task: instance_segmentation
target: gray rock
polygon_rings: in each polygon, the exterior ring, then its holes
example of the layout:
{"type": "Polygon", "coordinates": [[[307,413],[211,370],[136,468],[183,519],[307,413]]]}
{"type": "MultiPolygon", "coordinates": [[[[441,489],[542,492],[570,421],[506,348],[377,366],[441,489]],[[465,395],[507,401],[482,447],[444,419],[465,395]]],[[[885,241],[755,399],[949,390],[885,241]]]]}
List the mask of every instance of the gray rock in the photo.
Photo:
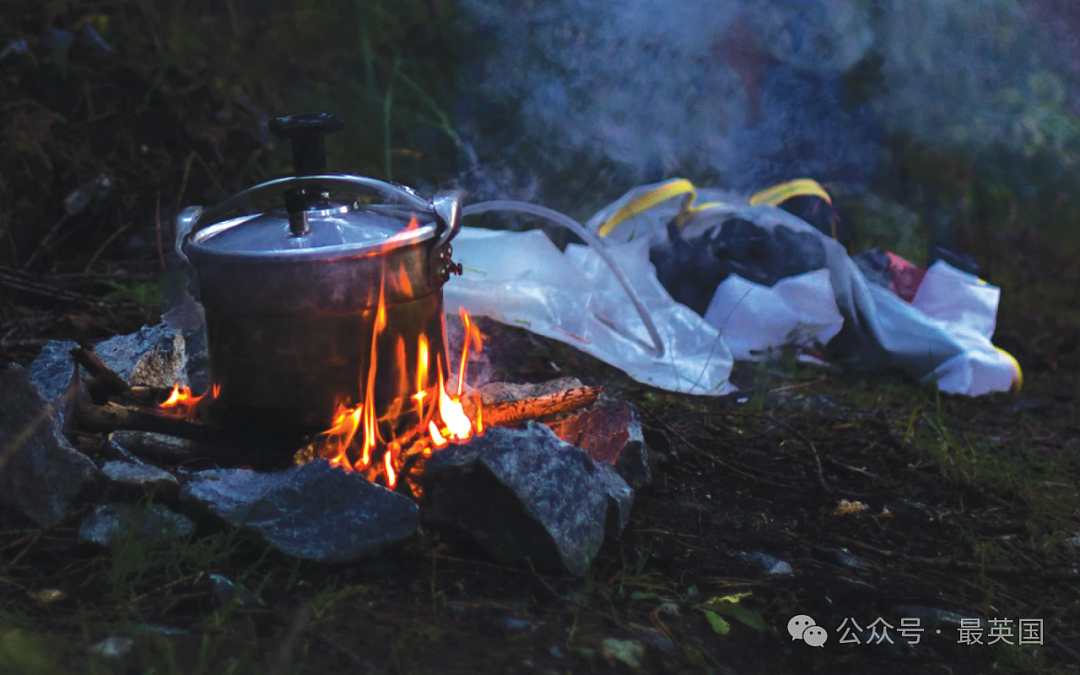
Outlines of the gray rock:
{"type": "Polygon", "coordinates": [[[167,471],[150,465],[123,461],[109,461],[102,467],[102,472],[111,482],[114,486],[133,492],[148,493],[154,491],[175,495],[175,491],[179,489],[179,483],[176,477],[167,471]]]}
{"type": "Polygon", "coordinates": [[[793,569],[789,563],[764,553],[760,552],[742,552],[737,556],[746,562],[756,565],[768,576],[789,576],[793,574],[793,569]]]}
{"type": "Polygon", "coordinates": [[[241,584],[236,583],[227,577],[219,574],[210,574],[210,580],[214,589],[215,596],[222,606],[234,604],[240,606],[255,604],[262,605],[263,603],[247,588],[241,584]]]}
{"type": "Polygon", "coordinates": [[[419,525],[419,509],[411,500],[372,483],[357,474],[334,468],[326,460],[317,460],[274,474],[238,469],[211,470],[193,474],[181,490],[181,499],[204,507],[224,521],[256,533],[278,550],[288,555],[319,562],[347,562],[375,555],[387,546],[410,537],[419,525]]]}
{"type": "Polygon", "coordinates": [[[93,543],[109,548],[113,548],[118,533],[126,533],[133,527],[138,527],[139,535],[149,539],[165,539],[189,536],[195,529],[194,523],[184,516],[173,512],[163,505],[151,503],[146,510],[138,513],[132,504],[120,504],[97,505],[92,512],[85,516],[80,526],[78,537],[79,543],[93,543]]]}
{"type": "Polygon", "coordinates": [[[601,655],[610,665],[614,666],[620,663],[628,666],[633,670],[640,670],[645,656],[645,650],[642,644],[634,640],[622,640],[614,638],[606,638],[601,645],[601,655]]]}
{"type": "Polygon", "coordinates": [[[27,369],[27,376],[45,399],[51,402],[55,402],[57,398],[64,395],[71,377],[74,365],[74,361],[70,354],[71,349],[79,347],[78,343],[71,341],[49,341],[27,369]]]}
{"type": "Polygon", "coordinates": [[[617,536],[628,520],[633,492],[611,466],[596,462],[582,450],[560,440],[548,427],[531,421],[522,429],[493,428],[466,444],[455,445],[434,454],[425,465],[424,490],[430,501],[429,515],[434,519],[452,522],[466,530],[499,561],[511,564],[532,564],[539,569],[582,575],[601,547],[606,533],[617,536]]]}
{"type": "Polygon", "coordinates": [[[134,640],[118,636],[111,636],[91,646],[90,651],[99,656],[110,659],[119,660],[127,656],[131,651],[134,646],[134,640]]]}
{"type": "Polygon", "coordinates": [[[130,384],[167,388],[177,383],[187,384],[186,369],[186,344],[182,331],[164,324],[151,327],[145,326],[136,333],[111,338],[96,346],[95,353],[102,361],[130,384]]]}
{"type": "Polygon", "coordinates": [[[17,510],[44,526],[51,525],[64,517],[71,503],[86,484],[99,474],[91,459],[73,449],[61,432],[59,419],[51,405],[31,382],[23,368],[16,364],[10,364],[0,377],[0,504],[17,510]]]}
{"type": "Polygon", "coordinates": [[[163,323],[182,332],[185,340],[186,354],[185,370],[189,385],[197,392],[205,391],[210,387],[211,378],[205,315],[202,306],[188,295],[183,302],[170,310],[162,316],[163,323]]]}

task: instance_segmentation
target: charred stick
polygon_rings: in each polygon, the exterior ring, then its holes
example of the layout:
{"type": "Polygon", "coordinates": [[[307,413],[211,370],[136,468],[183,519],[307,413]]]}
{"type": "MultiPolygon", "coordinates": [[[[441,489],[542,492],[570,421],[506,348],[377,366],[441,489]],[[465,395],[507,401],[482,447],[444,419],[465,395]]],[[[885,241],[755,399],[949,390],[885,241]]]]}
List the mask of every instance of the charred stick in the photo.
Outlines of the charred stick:
{"type": "Polygon", "coordinates": [[[79,406],[76,410],[76,423],[79,429],[85,431],[108,432],[124,430],[153,432],[214,445],[277,448],[283,441],[244,433],[217,425],[195,422],[165,414],[146,408],[109,403],[104,405],[79,406]]]}
{"type": "Polygon", "coordinates": [[[79,347],[70,350],[72,357],[92,375],[98,383],[109,396],[115,396],[129,391],[130,387],[127,381],[110,368],[98,357],[92,351],[79,347]]]}

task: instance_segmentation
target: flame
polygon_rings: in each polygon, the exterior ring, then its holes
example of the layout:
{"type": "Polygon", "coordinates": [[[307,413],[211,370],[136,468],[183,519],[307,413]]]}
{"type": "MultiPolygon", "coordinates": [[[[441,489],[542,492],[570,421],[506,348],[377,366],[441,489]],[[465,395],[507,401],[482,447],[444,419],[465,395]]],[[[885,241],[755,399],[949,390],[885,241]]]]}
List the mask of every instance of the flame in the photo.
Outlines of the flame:
{"type": "Polygon", "coordinates": [[[401,393],[397,401],[416,401],[411,411],[397,403],[380,412],[376,412],[375,399],[376,371],[379,358],[379,340],[388,328],[384,280],[380,288],[367,369],[361,376],[364,403],[351,407],[340,403],[335,413],[332,427],[318,436],[313,443],[316,455],[329,458],[331,464],[349,471],[363,471],[372,467],[365,475],[373,479],[373,475],[384,474],[387,487],[394,488],[400,479],[401,455],[403,446],[426,457],[456,441],[464,441],[483,432],[482,414],[478,405],[474,420],[469,419],[461,402],[469,352],[482,350],[482,336],[465,310],[461,314],[465,329],[465,340],[457,369],[458,383],[454,391],[447,390],[443,354],[435,352],[436,374],[430,372],[432,349],[429,335],[420,335],[417,340],[415,381],[411,381],[408,373],[407,346],[401,335],[392,341],[394,361],[398,370],[393,379],[401,393]],[[418,424],[403,433],[399,430],[400,414],[414,414],[418,424]],[[371,466],[377,450],[383,461],[371,466]],[[382,434],[388,429],[391,436],[385,439],[382,434]],[[350,460],[350,448],[356,460],[350,460]]]}
{"type": "Polygon", "coordinates": [[[434,421],[429,422],[429,432],[436,447],[441,448],[446,446],[448,442],[439,431],[434,421]]]}
{"type": "Polygon", "coordinates": [[[391,449],[388,449],[384,455],[384,463],[387,479],[387,483],[388,487],[393,488],[395,487],[397,481],[397,477],[393,467],[392,459],[394,452],[394,444],[391,444],[391,449]]]}
{"type": "Polygon", "coordinates": [[[175,384],[166,400],[159,405],[160,408],[174,411],[179,413],[184,417],[189,418],[193,417],[199,403],[210,393],[212,399],[218,398],[221,388],[219,384],[213,383],[209,389],[201,395],[195,396],[187,385],[175,384]]]}
{"type": "Polygon", "coordinates": [[[324,447],[329,451],[334,453],[334,457],[329,460],[332,466],[340,466],[349,470],[353,468],[347,457],[347,450],[360,426],[362,413],[364,406],[360,405],[350,409],[340,403],[335,415],[334,424],[331,429],[319,435],[323,438],[324,447]]]}

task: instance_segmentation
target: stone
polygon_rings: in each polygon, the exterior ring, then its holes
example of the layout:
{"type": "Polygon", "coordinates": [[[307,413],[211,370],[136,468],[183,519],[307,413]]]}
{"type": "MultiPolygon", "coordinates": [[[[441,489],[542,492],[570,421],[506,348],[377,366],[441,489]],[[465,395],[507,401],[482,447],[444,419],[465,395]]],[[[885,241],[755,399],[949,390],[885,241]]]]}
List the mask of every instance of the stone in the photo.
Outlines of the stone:
{"type": "Polygon", "coordinates": [[[644,645],[634,640],[621,640],[614,638],[608,638],[602,641],[601,650],[601,655],[610,665],[615,666],[619,663],[624,664],[634,670],[641,669],[645,654],[644,645]]]}
{"type": "Polygon", "coordinates": [[[790,576],[794,573],[791,565],[787,562],[761,552],[740,552],[737,557],[748,563],[753,564],[768,576],[790,576]]]}
{"type": "Polygon", "coordinates": [[[79,529],[78,538],[79,543],[93,543],[110,549],[115,545],[117,534],[128,532],[138,518],[139,536],[149,539],[158,540],[185,537],[194,532],[195,524],[185,516],[178,514],[159,504],[151,504],[140,514],[132,504],[118,503],[119,504],[96,505],[92,511],[84,517],[79,529]]]}
{"type": "Polygon", "coordinates": [[[327,460],[318,459],[303,465],[271,474],[242,469],[209,470],[191,474],[181,490],[181,500],[205,509],[221,520],[255,533],[282,553],[306,560],[332,563],[353,561],[375,555],[388,546],[412,536],[419,523],[419,509],[411,500],[365,479],[359,474],[332,467],[327,460]]]}
{"type": "Polygon", "coordinates": [[[564,418],[547,424],[561,439],[586,451],[591,458],[599,462],[610,464],[631,488],[636,490],[650,483],[652,476],[640,418],[634,405],[624,401],[609,401],[591,409],[571,414],[564,418]]]}
{"type": "Polygon", "coordinates": [[[79,347],[78,343],[71,341],[58,341],[54,340],[48,342],[42,349],[38,356],[27,369],[27,374],[30,380],[47,401],[54,402],[65,393],[73,372],[74,360],[70,354],[71,349],[79,347]]]}
{"type": "Polygon", "coordinates": [[[109,461],[102,467],[101,471],[114,487],[127,492],[143,494],[154,492],[168,496],[174,496],[179,488],[179,483],[176,477],[167,471],[150,465],[125,461],[109,461]]]}
{"type": "Polygon", "coordinates": [[[29,379],[25,370],[17,364],[10,364],[0,377],[0,504],[19,511],[43,526],[52,525],[63,518],[72,502],[84,487],[98,476],[97,468],[89,458],[73,449],[62,433],[59,419],[52,406],[29,379]]]}
{"type": "Polygon", "coordinates": [[[93,351],[105,364],[131,385],[139,385],[163,388],[169,388],[178,383],[186,384],[186,345],[183,332],[164,323],[153,327],[145,326],[136,333],[111,338],[97,345],[93,351]]]}
{"type": "Polygon", "coordinates": [[[185,340],[186,358],[185,371],[189,385],[197,392],[207,391],[211,383],[210,365],[206,327],[205,314],[201,305],[188,295],[183,302],[171,309],[162,316],[163,323],[182,332],[185,340]]]}
{"type": "Polygon", "coordinates": [[[492,428],[466,444],[455,444],[432,455],[424,469],[424,491],[430,502],[427,513],[432,519],[451,522],[465,530],[497,560],[506,564],[532,565],[539,569],[582,576],[598,552],[607,534],[618,536],[628,519],[634,492],[611,466],[594,461],[584,451],[559,439],[547,426],[529,421],[522,429],[492,428]]]}
{"type": "Polygon", "coordinates": [[[219,574],[210,574],[209,577],[214,589],[215,596],[221,606],[232,605],[242,606],[256,604],[260,605],[264,604],[245,586],[234,582],[229,578],[219,574]]]}
{"type": "Polygon", "coordinates": [[[90,651],[98,656],[110,659],[119,660],[127,656],[131,651],[134,646],[134,640],[118,636],[111,636],[91,646],[90,651]]]}

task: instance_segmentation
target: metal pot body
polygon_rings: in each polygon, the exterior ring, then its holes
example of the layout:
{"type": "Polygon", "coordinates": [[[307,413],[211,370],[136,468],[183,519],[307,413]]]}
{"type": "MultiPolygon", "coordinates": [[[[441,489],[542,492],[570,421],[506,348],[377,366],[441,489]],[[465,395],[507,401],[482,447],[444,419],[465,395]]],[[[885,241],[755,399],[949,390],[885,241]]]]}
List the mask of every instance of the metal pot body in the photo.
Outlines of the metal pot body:
{"type": "Polygon", "coordinates": [[[293,262],[248,262],[202,258],[192,251],[191,260],[198,272],[199,294],[205,307],[212,378],[229,413],[246,423],[292,430],[330,428],[337,407],[373,402],[378,418],[396,418],[405,425],[420,421],[412,418],[413,396],[421,385],[427,401],[435,400],[438,374],[448,375],[441,281],[430,279],[428,241],[384,252],[336,259],[293,262]],[[374,402],[365,400],[374,363],[374,402]],[[427,361],[420,363],[420,339],[427,340],[427,361]],[[381,295],[386,321],[377,321],[381,295]]]}
{"type": "Polygon", "coordinates": [[[189,261],[206,315],[211,373],[218,401],[235,422],[294,433],[329,429],[341,406],[373,405],[382,439],[400,438],[403,430],[417,427],[428,404],[438,400],[438,376],[449,377],[441,286],[460,266],[452,263],[450,241],[460,228],[460,194],[453,192],[438,193],[430,203],[404,188],[361,177],[327,174],[274,180],[243,192],[205,212],[196,207],[183,211],[177,219],[177,251],[189,261]],[[268,195],[280,195],[282,191],[318,191],[303,212],[269,213],[229,219],[224,216],[268,195]],[[373,193],[396,202],[389,210],[350,204],[327,207],[330,191],[354,195],[373,193]],[[348,232],[343,241],[327,239],[348,232]]]}

